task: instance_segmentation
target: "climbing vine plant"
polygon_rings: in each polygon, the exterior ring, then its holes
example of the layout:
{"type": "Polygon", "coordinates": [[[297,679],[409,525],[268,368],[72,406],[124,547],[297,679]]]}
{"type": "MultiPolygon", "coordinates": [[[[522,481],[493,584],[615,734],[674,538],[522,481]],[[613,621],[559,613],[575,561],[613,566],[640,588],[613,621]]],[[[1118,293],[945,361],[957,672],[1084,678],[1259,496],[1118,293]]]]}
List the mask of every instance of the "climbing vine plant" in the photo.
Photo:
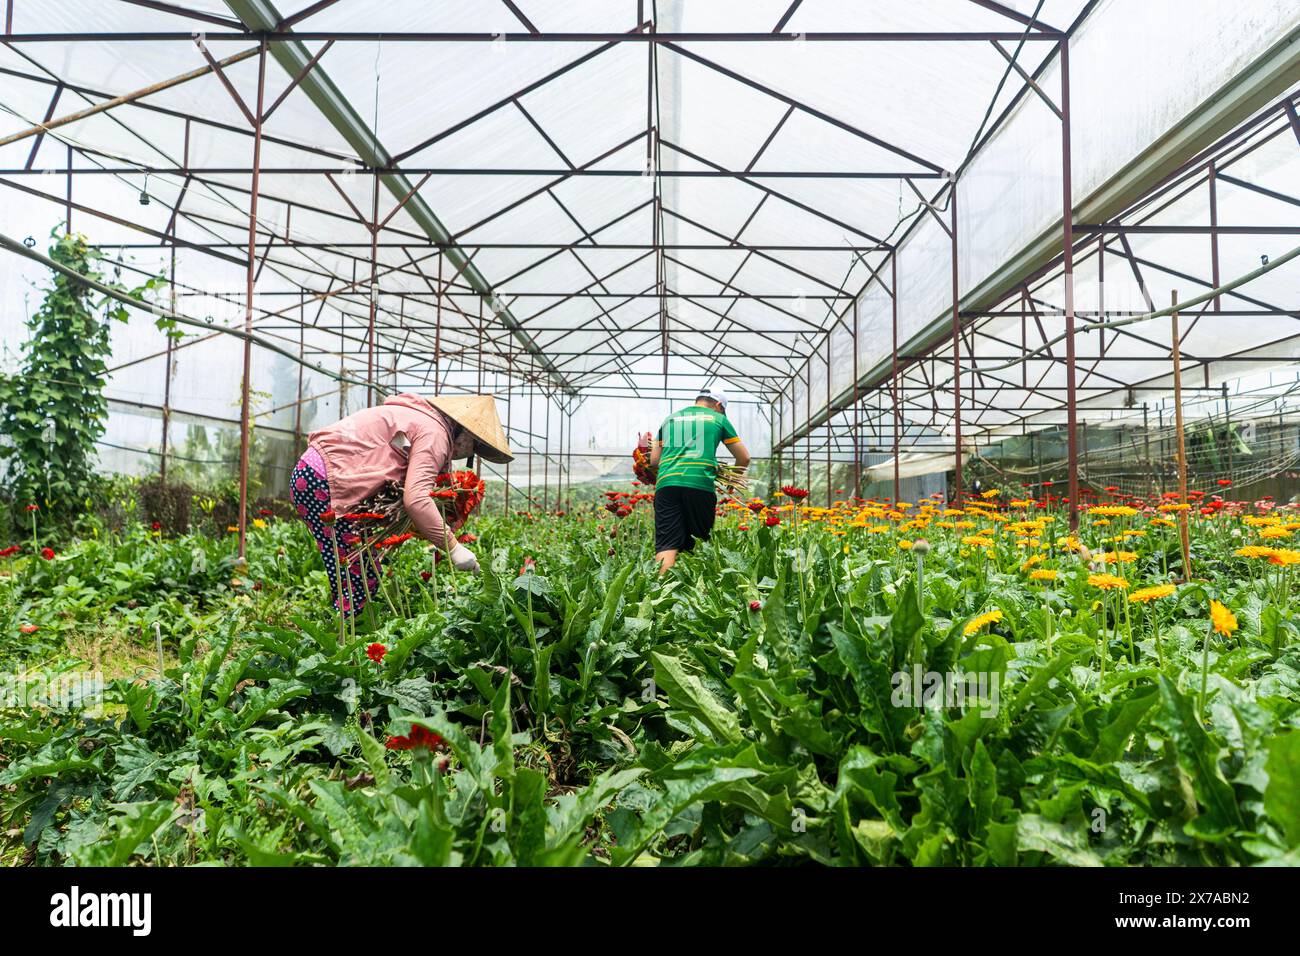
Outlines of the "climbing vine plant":
{"type": "MultiPolygon", "coordinates": [[[[93,470],[96,441],[103,435],[109,407],[103,391],[111,347],[109,320],[128,321],[127,306],[99,294],[84,280],[56,271],[39,309],[26,323],[31,335],[22,347],[22,365],[14,374],[0,374],[0,431],[10,440],[0,447],[0,458],[8,462],[3,483],[14,504],[22,506],[34,503],[49,511],[75,513],[94,492],[96,477],[93,470]]],[[[57,234],[48,253],[54,261],[93,281],[105,281],[97,267],[103,253],[87,244],[85,236],[57,234]]],[[[155,278],[129,293],[137,298],[162,283],[155,278]]]]}

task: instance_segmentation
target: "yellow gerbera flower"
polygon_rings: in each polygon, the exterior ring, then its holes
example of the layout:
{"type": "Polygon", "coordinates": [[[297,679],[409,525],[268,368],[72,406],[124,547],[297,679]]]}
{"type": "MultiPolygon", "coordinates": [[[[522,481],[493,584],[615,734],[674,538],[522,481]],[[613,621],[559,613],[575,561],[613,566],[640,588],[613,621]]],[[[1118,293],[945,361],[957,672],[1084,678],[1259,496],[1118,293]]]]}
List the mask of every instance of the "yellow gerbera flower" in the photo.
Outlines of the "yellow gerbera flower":
{"type": "Polygon", "coordinates": [[[1089,585],[1096,587],[1103,590],[1116,589],[1127,589],[1130,583],[1124,578],[1109,574],[1103,573],[1094,573],[1089,575],[1088,580],[1089,585]]]}
{"type": "Polygon", "coordinates": [[[1237,619],[1231,610],[1217,600],[1210,600],[1210,618],[1214,631],[1224,636],[1230,636],[1238,627],[1237,619]]]}
{"type": "Polygon", "coordinates": [[[1025,560],[1019,567],[1022,572],[1027,571],[1035,565],[1039,564],[1044,560],[1044,556],[1040,554],[1034,555],[1025,560]]]}
{"type": "Polygon", "coordinates": [[[1174,584],[1163,584],[1140,589],[1131,593],[1128,598],[1131,603],[1145,603],[1173,595],[1177,591],[1174,584]]]}
{"type": "Polygon", "coordinates": [[[1265,546],[1255,545],[1249,545],[1238,549],[1233,553],[1237,556],[1249,558],[1270,558],[1276,549],[1265,546]]]}
{"type": "Polygon", "coordinates": [[[1030,572],[1030,578],[1036,580],[1056,580],[1058,576],[1059,572],[1053,569],[1035,569],[1030,572]]]}
{"type": "Polygon", "coordinates": [[[1090,515],[1096,515],[1108,517],[1125,517],[1137,515],[1137,509],[1129,506],[1117,505],[1101,505],[1090,508],[1087,513],[1090,515]]]}
{"type": "Polygon", "coordinates": [[[971,636],[987,625],[1001,621],[1003,618],[1003,612],[998,609],[993,609],[970,620],[965,626],[963,630],[964,636],[971,636]]]}

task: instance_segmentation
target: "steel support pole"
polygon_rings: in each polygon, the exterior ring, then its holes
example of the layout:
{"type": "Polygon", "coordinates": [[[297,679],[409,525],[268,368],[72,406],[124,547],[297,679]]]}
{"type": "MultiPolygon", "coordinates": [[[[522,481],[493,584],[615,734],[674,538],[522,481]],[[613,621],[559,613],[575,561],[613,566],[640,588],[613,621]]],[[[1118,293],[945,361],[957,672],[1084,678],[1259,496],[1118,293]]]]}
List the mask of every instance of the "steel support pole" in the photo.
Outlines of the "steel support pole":
{"type": "Polygon", "coordinates": [[[811,478],[812,466],[811,427],[812,429],[811,376],[812,353],[810,353],[806,366],[805,392],[806,400],[805,455],[805,489],[811,492],[812,484],[811,478]]]}
{"type": "Polygon", "coordinates": [[[66,230],[68,235],[72,235],[73,189],[73,175],[72,171],[73,163],[73,148],[71,144],[67,144],[67,151],[66,199],[66,230]]]}
{"type": "Polygon", "coordinates": [[[891,393],[893,407],[893,482],[892,501],[896,506],[900,496],[900,439],[901,411],[899,399],[898,320],[897,260],[895,252],[891,254],[892,356],[891,393]]]}
{"type": "Polygon", "coordinates": [[[301,449],[303,444],[302,425],[303,385],[305,363],[304,359],[305,345],[305,305],[306,295],[305,290],[300,290],[300,307],[298,327],[299,335],[299,358],[297,374],[296,395],[294,424],[295,450],[301,449]]]}
{"type": "Polygon", "coordinates": [[[951,273],[953,374],[954,430],[955,465],[954,474],[955,492],[954,501],[957,507],[961,506],[964,491],[961,402],[960,359],[959,276],[958,270],[959,262],[957,196],[956,180],[954,179],[950,190],[951,273]]]}
{"type": "Polygon", "coordinates": [[[546,410],[543,441],[543,464],[544,468],[543,481],[543,512],[549,512],[549,434],[551,403],[551,396],[544,394],[546,405],[546,410]]]}
{"type": "MultiPolygon", "coordinates": [[[[167,333],[163,406],[161,411],[162,425],[159,478],[162,485],[166,485],[169,447],[170,409],[170,390],[174,357],[174,341],[168,329],[167,333]]],[[[174,314],[177,308],[175,280],[176,266],[176,252],[174,244],[170,253],[169,278],[169,291],[170,309],[174,314]]]]}
{"type": "Polygon", "coordinates": [[[832,398],[831,381],[831,336],[829,331],[826,336],[826,405],[827,413],[826,426],[827,430],[826,447],[826,507],[831,507],[833,499],[833,493],[831,445],[832,428],[831,423],[832,410],[831,405],[832,398]]]}
{"type": "Polygon", "coordinates": [[[528,418],[528,448],[527,496],[526,509],[530,514],[533,507],[533,453],[535,448],[534,411],[535,373],[533,360],[530,355],[528,398],[529,409],[528,418]]]}
{"type": "Polygon", "coordinates": [[[854,498],[861,498],[861,413],[859,387],[859,302],[855,296],[852,303],[853,313],[852,342],[853,346],[853,398],[854,410],[853,433],[854,472],[854,498]]]}
{"type": "MultiPolygon", "coordinates": [[[[1179,503],[1185,506],[1187,502],[1187,478],[1183,415],[1181,396],[1181,366],[1179,320],[1178,311],[1171,313],[1171,351],[1173,366],[1176,446],[1178,471],[1179,503]]],[[[1190,547],[1187,514],[1186,509],[1178,511],[1178,523],[1183,562],[1183,580],[1191,580],[1190,547]]],[[[1178,301],[1177,292],[1171,290],[1171,305],[1176,305],[1178,301]]]]}
{"type": "MultiPolygon", "coordinates": [[[[507,442],[512,441],[511,434],[513,395],[513,362],[512,353],[508,346],[506,357],[507,368],[506,379],[506,410],[507,414],[506,427],[507,442]]],[[[509,515],[510,471],[510,464],[508,460],[505,464],[505,483],[503,491],[503,513],[509,515]]]]}
{"type": "MultiPolygon", "coordinates": [[[[1211,275],[1212,285],[1217,289],[1220,285],[1220,274],[1218,228],[1217,195],[1217,171],[1216,164],[1212,159],[1208,165],[1208,185],[1210,229],[1211,275]]],[[[1220,311],[1221,297],[1216,295],[1213,299],[1213,309],[1216,313],[1220,311]]]]}
{"type": "Polygon", "coordinates": [[[368,225],[371,236],[371,245],[367,345],[367,407],[373,407],[375,403],[376,353],[376,322],[378,278],[377,271],[378,213],[379,179],[378,173],[372,176],[372,212],[371,221],[368,225]]]}
{"type": "Polygon", "coordinates": [[[437,292],[435,307],[434,373],[434,391],[435,397],[440,393],[440,387],[441,332],[442,324],[442,296],[443,290],[442,277],[444,256],[440,254],[438,260],[437,292]]]}
{"type": "MultiPolygon", "coordinates": [[[[250,196],[248,244],[246,270],[246,300],[245,331],[250,337],[253,330],[253,298],[256,273],[257,211],[264,98],[267,44],[263,38],[259,49],[256,111],[254,126],[254,144],[250,196]]],[[[249,460],[251,429],[250,385],[252,345],[251,338],[245,338],[243,347],[239,479],[238,560],[240,564],[246,563],[249,460]]]]}
{"type": "Polygon", "coordinates": [[[1075,360],[1075,324],[1073,270],[1073,232],[1069,63],[1069,42],[1067,36],[1059,41],[1061,76],[1062,184],[1063,208],[1063,266],[1066,362],[1068,506],[1069,527],[1072,531],[1078,528],[1078,477],[1077,406],[1075,360]]]}

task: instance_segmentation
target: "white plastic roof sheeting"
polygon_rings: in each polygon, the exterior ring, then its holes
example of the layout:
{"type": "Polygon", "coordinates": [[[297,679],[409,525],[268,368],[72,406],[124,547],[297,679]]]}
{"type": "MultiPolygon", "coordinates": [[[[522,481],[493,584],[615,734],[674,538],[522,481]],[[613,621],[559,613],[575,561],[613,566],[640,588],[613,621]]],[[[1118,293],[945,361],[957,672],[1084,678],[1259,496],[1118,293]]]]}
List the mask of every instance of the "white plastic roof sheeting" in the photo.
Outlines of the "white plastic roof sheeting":
{"type": "MultiPolygon", "coordinates": [[[[508,390],[523,419],[520,375],[533,374],[546,389],[590,396],[574,413],[575,447],[617,445],[663,410],[625,401],[632,396],[679,400],[718,377],[740,400],[757,453],[826,404],[828,340],[832,393],[851,387],[851,335],[837,315],[859,293],[858,370],[879,376],[890,355],[888,297],[867,278],[887,260],[876,244],[896,241],[918,214],[918,195],[902,178],[775,177],[777,172],[905,174],[930,199],[1025,86],[990,42],[686,41],[667,43],[584,41],[409,42],[394,38],[335,41],[317,65],[407,177],[495,295],[495,310],[433,245],[411,206],[394,213],[377,235],[376,362],[382,387],[508,390]],[[792,400],[761,408],[792,384],[792,400]],[[672,175],[737,170],[736,176],[672,175]],[[574,169],[632,175],[570,175],[574,169]]],[[[1056,97],[1055,41],[1029,38],[1019,14],[1064,31],[1081,20],[1071,44],[1075,195],[1085,197],[1300,22],[1300,10],[1260,0],[1237,4],[1066,0],[1006,0],[1001,6],[964,0],[719,0],[710,3],[517,0],[516,8],[541,33],[629,33],[640,9],[660,33],[979,32],[1004,32],[1003,48],[1056,97]]],[[[73,146],[73,201],[151,230],[149,235],[78,210],[73,225],[140,273],[168,273],[171,251],[145,248],[174,224],[178,308],[219,326],[242,325],[253,138],[247,118],[211,73],[49,132],[28,164],[33,138],[0,147],[0,232],[43,242],[62,215],[63,169],[73,146]]],[[[254,328],[332,370],[365,376],[368,354],[370,231],[374,184],[349,140],[299,85],[266,121],[262,145],[254,328]]],[[[1060,216],[1059,126],[1045,104],[1028,94],[960,176],[961,291],[970,292],[1060,216]]],[[[0,43],[0,138],[40,123],[61,83],[55,117],[205,66],[193,41],[168,39],[0,43]]],[[[339,0],[293,25],[311,55],[325,48],[313,31],[521,33],[530,28],[502,1],[339,0]]],[[[19,1],[14,8],[14,34],[203,32],[216,59],[256,47],[256,38],[219,39],[230,28],[123,0],[19,1]]],[[[917,346],[950,305],[949,237],[924,213],[898,252],[901,340],[917,346]]],[[[218,420],[236,418],[242,345],[219,334],[175,353],[172,407],[218,420]]],[[[144,315],[115,331],[111,395],[121,403],[161,404],[166,343],[144,315]]],[[[299,372],[292,361],[255,349],[252,385],[262,423],[293,429],[299,372]]],[[[303,428],[346,411],[365,396],[310,368],[303,373],[303,428]]],[[[1134,253],[1164,262],[1205,257],[1200,237],[1132,236],[1134,253]]],[[[1282,143],[1241,161],[1284,191],[1297,172],[1282,143]]],[[[1220,185],[1221,214],[1295,219],[1220,185]]],[[[1258,261],[1254,238],[1222,237],[1223,276],[1258,261]]],[[[0,259],[3,304],[21,303],[30,263],[0,259]]],[[[224,70],[246,104],[257,102],[257,56],[224,70]]],[[[1294,302],[1295,271],[1260,279],[1260,298],[1294,302]]],[[[183,8],[233,21],[237,2],[175,0],[183,8]]],[[[1207,321],[1190,332],[1186,350],[1210,353],[1221,329],[1207,321]]],[[[268,56],[265,105],[273,103],[292,78],[268,56]]],[[[21,340],[21,309],[7,307],[0,318],[7,344],[21,340]]],[[[1041,394],[1058,395],[1057,369],[1048,363],[1041,394]]],[[[282,0],[278,14],[289,19],[313,3],[282,0]]],[[[379,188],[379,218],[394,207],[396,197],[379,188]]],[[[991,330],[1018,342],[1019,321],[991,330]]],[[[1119,262],[1106,268],[1109,283],[1123,283],[1119,262]]]]}

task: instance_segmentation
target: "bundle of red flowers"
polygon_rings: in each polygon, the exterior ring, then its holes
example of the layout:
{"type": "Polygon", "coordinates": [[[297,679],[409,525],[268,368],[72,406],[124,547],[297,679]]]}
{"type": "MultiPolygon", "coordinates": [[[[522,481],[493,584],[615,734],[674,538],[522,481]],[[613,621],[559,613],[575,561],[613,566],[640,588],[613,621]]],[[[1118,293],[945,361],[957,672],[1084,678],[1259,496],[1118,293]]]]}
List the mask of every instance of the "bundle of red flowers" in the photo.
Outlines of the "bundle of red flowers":
{"type": "Polygon", "coordinates": [[[648,432],[639,436],[638,444],[633,452],[633,469],[637,479],[642,483],[648,485],[653,485],[656,480],[656,469],[651,467],[650,463],[651,441],[651,436],[648,432]]]}
{"type": "Polygon", "coordinates": [[[435,489],[430,492],[431,497],[445,502],[444,507],[444,517],[452,530],[458,530],[482,501],[485,493],[485,483],[475,471],[463,470],[450,473],[440,473],[435,480],[435,489]]]}

